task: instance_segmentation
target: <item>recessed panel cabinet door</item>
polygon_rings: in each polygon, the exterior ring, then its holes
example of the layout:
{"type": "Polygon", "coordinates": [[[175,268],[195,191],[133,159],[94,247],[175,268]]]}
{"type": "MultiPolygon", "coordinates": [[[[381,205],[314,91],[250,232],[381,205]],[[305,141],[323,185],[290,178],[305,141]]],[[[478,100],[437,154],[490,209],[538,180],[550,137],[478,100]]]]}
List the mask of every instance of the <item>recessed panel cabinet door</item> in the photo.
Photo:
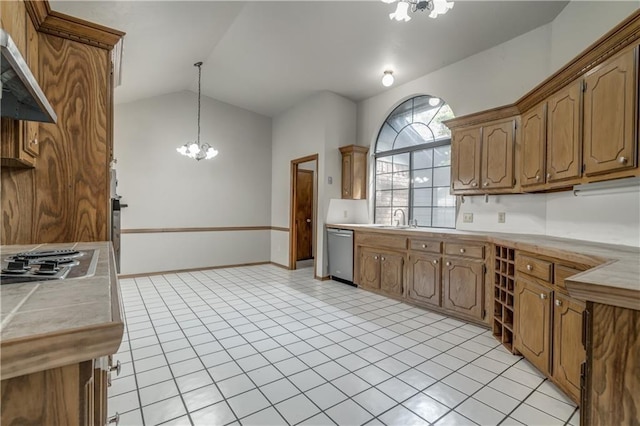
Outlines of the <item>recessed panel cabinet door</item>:
{"type": "Polygon", "coordinates": [[[440,306],[441,286],[441,256],[435,255],[423,255],[409,254],[408,281],[408,297],[415,302],[423,303],[435,306],[440,306]]]}
{"type": "Polygon", "coordinates": [[[483,189],[495,189],[512,188],[514,185],[514,175],[513,171],[514,159],[514,150],[515,120],[510,120],[504,122],[491,125],[484,127],[482,133],[482,151],[481,180],[483,189]]]}
{"type": "Polygon", "coordinates": [[[400,296],[403,294],[403,273],[404,259],[403,255],[386,253],[380,253],[380,287],[382,291],[391,295],[400,296]]]}
{"type": "Polygon", "coordinates": [[[637,81],[636,56],[636,49],[628,52],[606,63],[600,68],[589,74],[585,79],[586,87],[584,98],[584,152],[585,174],[590,175],[636,167],[636,159],[637,139],[635,133],[636,129],[637,81]]]}
{"type": "Polygon", "coordinates": [[[483,317],[484,271],[484,263],[475,261],[455,260],[447,259],[443,272],[443,298],[442,305],[446,308],[481,320],[483,317]]]}
{"type": "Polygon", "coordinates": [[[478,127],[470,129],[454,130],[452,141],[452,163],[451,167],[452,173],[452,184],[453,190],[470,189],[479,189],[481,154],[481,128],[478,127]]]}
{"type": "Polygon", "coordinates": [[[360,253],[360,286],[372,289],[380,289],[380,255],[376,252],[371,251],[363,248],[360,253]]]}
{"type": "Polygon", "coordinates": [[[342,161],[342,199],[352,199],[352,194],[351,190],[352,186],[351,178],[352,174],[352,154],[343,154],[342,161]]]}
{"type": "Polygon", "coordinates": [[[520,182],[522,186],[531,186],[540,185],[545,183],[546,138],[546,102],[534,108],[522,116],[521,127],[521,144],[522,156],[521,178],[520,182]]]}
{"type": "Polygon", "coordinates": [[[554,308],[553,367],[553,375],[563,389],[568,392],[574,401],[578,402],[580,397],[580,366],[586,359],[586,353],[582,343],[582,316],[585,306],[580,302],[558,293],[555,294],[554,308]]]}
{"type": "Polygon", "coordinates": [[[552,293],[550,289],[527,280],[519,279],[516,282],[515,308],[516,320],[516,338],[515,345],[516,349],[541,371],[546,374],[550,373],[551,313],[552,293]]]}
{"type": "Polygon", "coordinates": [[[551,97],[548,102],[547,125],[547,182],[550,183],[580,177],[582,164],[581,159],[581,82],[579,81],[561,90],[551,97]]]}

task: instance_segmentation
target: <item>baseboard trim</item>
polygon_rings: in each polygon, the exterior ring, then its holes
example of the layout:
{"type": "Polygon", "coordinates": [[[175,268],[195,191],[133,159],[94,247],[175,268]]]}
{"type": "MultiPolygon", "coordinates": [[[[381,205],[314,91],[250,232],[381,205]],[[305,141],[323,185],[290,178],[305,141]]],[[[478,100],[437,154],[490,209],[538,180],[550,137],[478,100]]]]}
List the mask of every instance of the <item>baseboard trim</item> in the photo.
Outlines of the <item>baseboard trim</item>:
{"type": "Polygon", "coordinates": [[[270,226],[237,226],[235,227],[194,227],[172,228],[140,228],[122,229],[121,234],[137,234],[160,233],[179,233],[202,232],[218,232],[241,231],[252,231],[277,230],[281,229],[270,226]]]}
{"type": "Polygon", "coordinates": [[[267,261],[260,262],[256,262],[237,264],[222,265],[216,266],[211,266],[195,268],[163,271],[153,272],[134,274],[122,274],[118,275],[119,279],[135,278],[139,277],[152,276],[177,273],[193,272],[216,269],[241,267],[262,265],[269,264],[273,264],[277,266],[283,266],[267,261]]]}
{"type": "Polygon", "coordinates": [[[321,281],[327,281],[331,279],[331,277],[329,276],[324,276],[314,275],[314,279],[321,281]]]}
{"type": "Polygon", "coordinates": [[[287,266],[274,262],[268,262],[268,263],[280,268],[287,270],[289,270],[291,269],[287,266]]]}

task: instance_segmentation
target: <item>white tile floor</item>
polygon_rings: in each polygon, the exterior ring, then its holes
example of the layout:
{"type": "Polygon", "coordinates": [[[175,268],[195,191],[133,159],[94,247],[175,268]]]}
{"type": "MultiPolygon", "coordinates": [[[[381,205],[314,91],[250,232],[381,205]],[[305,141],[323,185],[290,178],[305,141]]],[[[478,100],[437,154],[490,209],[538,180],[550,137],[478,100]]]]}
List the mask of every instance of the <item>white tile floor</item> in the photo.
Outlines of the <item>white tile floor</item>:
{"type": "Polygon", "coordinates": [[[494,340],[488,330],[336,282],[314,280],[309,269],[290,271],[267,265],[120,280],[127,325],[122,346],[116,356],[123,364],[122,372],[109,389],[109,411],[121,413],[120,425],[239,425],[361,425],[454,425],[519,425],[579,425],[579,414],[576,406],[524,360],[508,353],[494,340]]]}

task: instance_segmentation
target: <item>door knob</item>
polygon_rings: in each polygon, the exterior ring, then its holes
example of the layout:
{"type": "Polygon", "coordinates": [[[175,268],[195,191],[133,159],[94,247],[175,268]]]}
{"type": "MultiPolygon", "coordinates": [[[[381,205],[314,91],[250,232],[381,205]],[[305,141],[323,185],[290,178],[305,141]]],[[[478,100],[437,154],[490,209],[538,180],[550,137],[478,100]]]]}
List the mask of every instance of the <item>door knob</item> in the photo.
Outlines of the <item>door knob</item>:
{"type": "Polygon", "coordinates": [[[535,179],[539,182],[540,180],[540,175],[536,175],[535,179]]]}
{"type": "Polygon", "coordinates": [[[451,266],[451,262],[446,262],[446,266],[451,266]]]}
{"type": "Polygon", "coordinates": [[[460,251],[460,253],[464,254],[466,250],[463,248],[461,248],[460,251]]]}
{"type": "Polygon", "coordinates": [[[533,266],[529,264],[525,266],[527,267],[525,268],[529,271],[532,271],[533,270],[533,266]]]}
{"type": "Polygon", "coordinates": [[[433,260],[433,264],[437,264],[438,262],[438,260],[433,260]]]}
{"type": "Polygon", "coordinates": [[[378,256],[374,256],[374,260],[378,260],[378,256]]]}
{"type": "Polygon", "coordinates": [[[484,182],[484,187],[488,187],[489,186],[489,182],[484,182]]]}
{"type": "Polygon", "coordinates": [[[381,257],[381,260],[383,261],[386,259],[383,257],[381,257]]]}
{"type": "Polygon", "coordinates": [[[427,245],[426,244],[422,244],[422,248],[427,248],[427,245]]]}
{"type": "Polygon", "coordinates": [[[547,177],[546,175],[547,179],[549,179],[551,178],[551,173],[547,173],[547,177]]]}
{"type": "Polygon", "coordinates": [[[540,294],[540,299],[544,300],[547,299],[547,295],[543,293],[540,294]]]}
{"type": "Polygon", "coordinates": [[[618,158],[618,162],[621,164],[626,164],[628,160],[627,159],[626,157],[622,156],[618,158]]]}
{"type": "Polygon", "coordinates": [[[555,305],[560,307],[561,305],[562,307],[562,301],[558,299],[555,300],[555,305]]]}
{"type": "Polygon", "coordinates": [[[473,187],[477,187],[477,182],[473,182],[472,185],[473,187]]]}
{"type": "Polygon", "coordinates": [[[311,223],[311,219],[306,219],[307,224],[308,223],[311,223]]]}

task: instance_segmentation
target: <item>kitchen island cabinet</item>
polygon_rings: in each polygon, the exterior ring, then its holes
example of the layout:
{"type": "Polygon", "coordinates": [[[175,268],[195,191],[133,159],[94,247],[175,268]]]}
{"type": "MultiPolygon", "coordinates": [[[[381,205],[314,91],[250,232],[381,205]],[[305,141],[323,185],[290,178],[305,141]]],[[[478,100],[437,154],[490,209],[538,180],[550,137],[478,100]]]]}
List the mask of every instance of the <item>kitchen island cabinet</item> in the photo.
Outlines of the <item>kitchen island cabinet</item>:
{"type": "MultiPolygon", "coordinates": [[[[84,425],[104,425],[106,421],[106,391],[109,371],[113,369],[109,356],[117,351],[122,340],[124,328],[118,283],[112,249],[109,242],[39,245],[37,250],[58,249],[97,250],[95,275],[81,278],[10,284],[3,284],[0,293],[3,303],[3,328],[0,340],[0,367],[2,410],[1,424],[84,425]]],[[[3,259],[11,254],[33,250],[36,246],[0,246],[0,252],[3,259]]]]}

